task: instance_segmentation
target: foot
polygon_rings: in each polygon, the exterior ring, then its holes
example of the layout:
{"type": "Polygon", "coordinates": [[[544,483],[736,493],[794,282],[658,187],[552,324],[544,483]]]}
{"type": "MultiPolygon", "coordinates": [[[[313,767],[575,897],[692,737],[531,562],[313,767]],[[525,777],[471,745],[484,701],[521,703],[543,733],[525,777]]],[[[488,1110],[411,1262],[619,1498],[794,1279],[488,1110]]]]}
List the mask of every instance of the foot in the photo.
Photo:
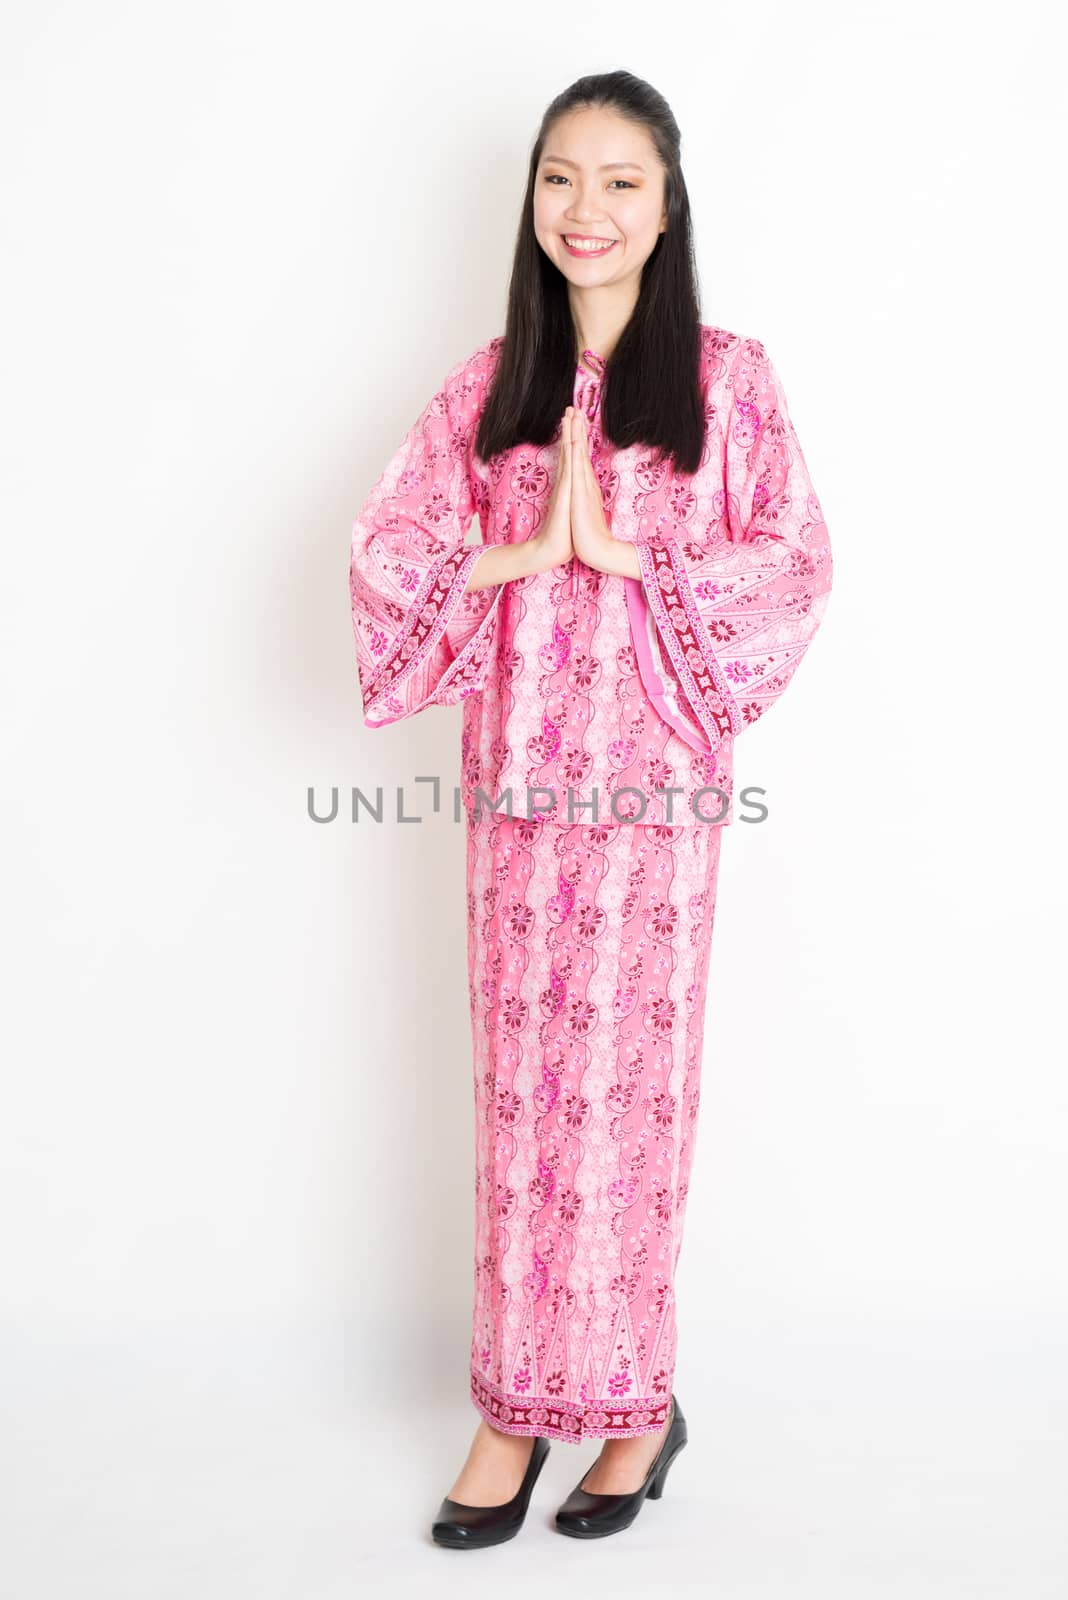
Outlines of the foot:
{"type": "Polygon", "coordinates": [[[448,1497],[462,1504],[473,1506],[494,1506],[504,1504],[515,1497],[521,1487],[535,1444],[535,1437],[506,1434],[496,1429],[483,1418],[480,1422],[463,1468],[448,1492],[448,1497]]]}
{"type": "Polygon", "coordinates": [[[599,1456],[581,1482],[580,1487],[588,1492],[598,1494],[630,1494],[640,1488],[670,1428],[673,1416],[673,1405],[660,1432],[629,1437],[605,1440],[599,1456]]]}

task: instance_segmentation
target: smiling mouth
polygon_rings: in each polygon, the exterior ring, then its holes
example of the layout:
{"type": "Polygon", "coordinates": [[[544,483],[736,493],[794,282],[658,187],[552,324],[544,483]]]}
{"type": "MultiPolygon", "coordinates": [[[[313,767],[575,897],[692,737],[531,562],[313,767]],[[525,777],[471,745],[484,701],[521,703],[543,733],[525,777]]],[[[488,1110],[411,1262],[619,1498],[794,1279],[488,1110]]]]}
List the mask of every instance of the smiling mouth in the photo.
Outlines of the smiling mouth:
{"type": "Polygon", "coordinates": [[[600,254],[613,247],[617,240],[599,238],[595,236],[569,235],[562,235],[565,244],[569,249],[586,254],[600,254]]]}

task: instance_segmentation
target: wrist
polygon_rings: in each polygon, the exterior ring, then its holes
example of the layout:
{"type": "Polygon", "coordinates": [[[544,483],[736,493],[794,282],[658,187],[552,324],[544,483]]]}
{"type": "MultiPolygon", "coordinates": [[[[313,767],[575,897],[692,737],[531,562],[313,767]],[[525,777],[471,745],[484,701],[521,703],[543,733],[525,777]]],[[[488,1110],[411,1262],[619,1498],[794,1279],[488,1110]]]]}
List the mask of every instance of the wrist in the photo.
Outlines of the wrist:
{"type": "Polygon", "coordinates": [[[584,539],[582,549],[577,549],[577,553],[585,564],[593,570],[603,573],[612,573],[619,570],[618,542],[609,533],[605,535],[584,539]]]}
{"type": "Polygon", "coordinates": [[[626,577],[640,577],[641,570],[637,552],[631,543],[616,538],[609,533],[598,542],[595,561],[589,562],[603,572],[626,577]]]}
{"type": "Polygon", "coordinates": [[[532,536],[524,542],[523,548],[528,554],[528,573],[535,574],[545,572],[565,564],[572,557],[559,555],[548,543],[543,533],[532,536]]]}

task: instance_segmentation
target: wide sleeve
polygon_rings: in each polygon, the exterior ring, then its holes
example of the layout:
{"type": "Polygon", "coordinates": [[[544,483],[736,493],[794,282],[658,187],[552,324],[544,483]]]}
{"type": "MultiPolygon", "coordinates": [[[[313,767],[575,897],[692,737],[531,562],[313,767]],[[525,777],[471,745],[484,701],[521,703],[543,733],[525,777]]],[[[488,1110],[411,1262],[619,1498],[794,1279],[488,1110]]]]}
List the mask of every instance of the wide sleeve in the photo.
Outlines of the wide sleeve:
{"type": "Polygon", "coordinates": [[[642,577],[625,579],[632,636],[644,687],[661,715],[693,747],[707,754],[763,716],[787,688],[816,633],[826,608],[832,581],[832,559],[828,533],[777,373],[760,341],[749,339],[738,346],[726,375],[720,427],[708,429],[713,442],[708,459],[691,479],[677,479],[655,533],[635,540],[642,577]]]}
{"type": "Polygon", "coordinates": [[[488,544],[465,545],[465,537],[476,509],[479,486],[471,472],[472,439],[477,430],[484,377],[475,357],[455,365],[396,450],[358,513],[351,533],[350,600],[364,721],[369,728],[387,725],[433,704],[451,705],[482,689],[489,669],[503,583],[465,593],[466,582],[488,544]]]}

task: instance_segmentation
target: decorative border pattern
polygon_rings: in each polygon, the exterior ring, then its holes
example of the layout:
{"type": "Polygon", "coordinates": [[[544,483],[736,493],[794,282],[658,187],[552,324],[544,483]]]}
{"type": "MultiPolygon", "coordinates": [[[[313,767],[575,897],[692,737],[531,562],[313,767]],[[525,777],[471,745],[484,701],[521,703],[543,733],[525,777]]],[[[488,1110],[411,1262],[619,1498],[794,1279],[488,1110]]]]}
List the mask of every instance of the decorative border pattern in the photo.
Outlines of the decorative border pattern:
{"type": "Polygon", "coordinates": [[[602,1403],[590,1405],[547,1398],[505,1396],[472,1366],[471,1371],[471,1397],[477,1408],[498,1431],[517,1435],[538,1436],[575,1443],[591,1438],[632,1437],[659,1432],[665,1427],[671,1404],[671,1394],[642,1403],[632,1398],[616,1407],[602,1403]]]}
{"type": "MultiPolygon", "coordinates": [[[[461,547],[464,552],[457,563],[457,551],[446,552],[427,573],[411,603],[409,628],[398,636],[390,653],[380,664],[366,691],[365,722],[379,726],[397,717],[379,718],[376,713],[394,708],[385,704],[415,674],[436,648],[462,601],[472,568],[489,545],[461,547]]],[[[499,584],[492,603],[475,634],[442,678],[438,691],[465,672],[489,621],[493,618],[504,586],[499,584]]],[[[395,703],[399,717],[401,713],[399,703],[395,703]]],[[[409,713],[420,708],[411,706],[409,713]]]]}
{"type": "Polygon", "coordinates": [[[669,657],[696,716],[710,740],[712,751],[717,750],[724,736],[739,733],[745,723],[715,653],[713,642],[701,617],[691,589],[683,555],[673,537],[663,534],[657,544],[644,540],[633,541],[638,554],[645,594],[669,657]]]}
{"type": "Polygon", "coordinates": [[[690,708],[670,659],[661,647],[661,636],[646,598],[646,591],[640,579],[625,576],[623,580],[636,662],[643,687],[661,717],[691,747],[706,757],[712,753],[710,742],[690,708]]]}

